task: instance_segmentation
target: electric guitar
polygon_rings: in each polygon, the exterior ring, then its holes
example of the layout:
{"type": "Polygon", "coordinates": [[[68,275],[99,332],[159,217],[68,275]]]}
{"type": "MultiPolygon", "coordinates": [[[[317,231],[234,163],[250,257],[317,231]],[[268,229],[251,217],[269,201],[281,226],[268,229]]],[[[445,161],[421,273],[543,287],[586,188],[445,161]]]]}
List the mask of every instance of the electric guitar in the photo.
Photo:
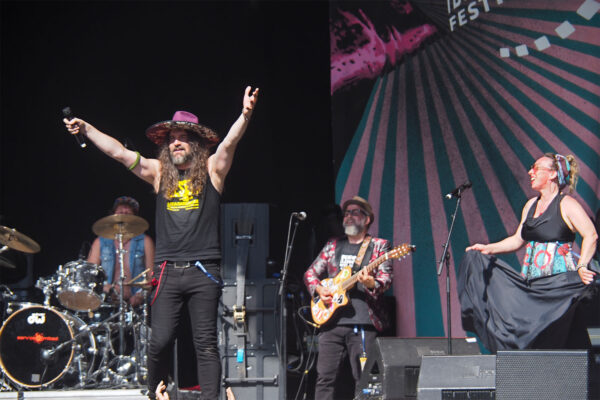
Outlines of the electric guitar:
{"type": "Polygon", "coordinates": [[[322,325],[328,321],[338,308],[345,306],[350,301],[346,293],[357,283],[359,271],[366,270],[369,274],[377,267],[384,262],[390,259],[395,259],[404,258],[412,252],[416,251],[416,246],[406,243],[395,247],[369,264],[353,275],[351,266],[343,267],[334,278],[328,278],[321,281],[321,286],[328,288],[332,293],[332,299],[328,306],[322,301],[318,295],[311,300],[311,312],[313,320],[317,325],[322,325]]]}

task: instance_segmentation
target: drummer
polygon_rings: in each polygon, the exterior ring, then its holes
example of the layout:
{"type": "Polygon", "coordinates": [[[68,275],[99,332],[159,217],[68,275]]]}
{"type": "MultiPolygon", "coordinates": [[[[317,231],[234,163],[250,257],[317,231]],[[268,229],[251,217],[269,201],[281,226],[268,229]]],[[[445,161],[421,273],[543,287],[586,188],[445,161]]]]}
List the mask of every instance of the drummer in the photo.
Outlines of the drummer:
{"type": "MultiPolygon", "coordinates": [[[[141,234],[132,238],[126,237],[123,246],[125,251],[123,259],[124,282],[141,275],[135,282],[148,280],[149,275],[143,274],[144,269],[152,271],[155,247],[153,240],[147,235],[141,234]]],[[[117,250],[118,244],[117,240],[97,237],[92,244],[87,261],[96,264],[101,264],[106,276],[103,291],[109,295],[114,301],[119,297],[119,291],[120,269],[117,250]]],[[[116,199],[111,210],[111,214],[121,214],[138,215],[139,209],[139,203],[131,197],[123,196],[116,199]]],[[[124,286],[123,298],[135,307],[141,304],[144,300],[143,293],[140,287],[124,286]]]]}

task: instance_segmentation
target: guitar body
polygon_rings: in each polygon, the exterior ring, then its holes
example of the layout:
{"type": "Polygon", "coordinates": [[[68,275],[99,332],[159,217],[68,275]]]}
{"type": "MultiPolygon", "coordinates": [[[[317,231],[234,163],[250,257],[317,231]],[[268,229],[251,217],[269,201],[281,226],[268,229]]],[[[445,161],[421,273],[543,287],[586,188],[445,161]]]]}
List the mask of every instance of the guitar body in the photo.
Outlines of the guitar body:
{"type": "Polygon", "coordinates": [[[318,297],[313,298],[311,302],[311,313],[314,322],[320,325],[324,324],[333,314],[338,308],[348,304],[349,300],[348,296],[346,294],[346,290],[342,289],[341,284],[352,277],[351,267],[343,267],[334,278],[328,278],[321,281],[321,285],[329,289],[332,293],[332,301],[328,306],[318,297]]]}
{"type": "MultiPolygon", "coordinates": [[[[357,277],[360,271],[352,275],[352,267],[348,266],[341,269],[334,278],[328,278],[321,281],[320,285],[330,289],[332,296],[332,301],[328,306],[321,300],[319,296],[315,296],[311,301],[311,312],[313,320],[316,324],[321,325],[327,322],[337,309],[344,306],[350,302],[347,293],[356,283],[358,279],[357,277]]],[[[416,250],[415,246],[406,243],[396,247],[378,258],[362,269],[370,273],[382,263],[388,260],[393,259],[403,258],[416,250]]]]}

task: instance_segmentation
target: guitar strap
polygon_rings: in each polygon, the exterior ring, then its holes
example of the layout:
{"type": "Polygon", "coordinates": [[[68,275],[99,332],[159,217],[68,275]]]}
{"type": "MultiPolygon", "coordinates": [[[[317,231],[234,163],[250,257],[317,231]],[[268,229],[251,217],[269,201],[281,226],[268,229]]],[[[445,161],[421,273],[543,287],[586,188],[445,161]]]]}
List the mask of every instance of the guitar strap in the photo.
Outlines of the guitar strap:
{"type": "Polygon", "coordinates": [[[352,269],[353,273],[354,273],[360,270],[364,257],[371,242],[371,238],[373,238],[369,235],[366,235],[358,252],[353,266],[352,269]]]}

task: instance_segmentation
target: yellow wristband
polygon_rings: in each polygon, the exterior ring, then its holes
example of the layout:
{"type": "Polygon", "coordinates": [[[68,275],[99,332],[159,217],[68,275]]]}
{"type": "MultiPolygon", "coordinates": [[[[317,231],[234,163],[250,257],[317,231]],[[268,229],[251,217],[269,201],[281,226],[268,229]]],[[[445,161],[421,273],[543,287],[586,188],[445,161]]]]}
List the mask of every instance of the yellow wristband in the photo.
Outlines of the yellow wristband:
{"type": "Polygon", "coordinates": [[[136,159],[132,165],[128,167],[129,170],[133,170],[139,163],[141,157],[139,152],[136,151],[136,159]]]}

